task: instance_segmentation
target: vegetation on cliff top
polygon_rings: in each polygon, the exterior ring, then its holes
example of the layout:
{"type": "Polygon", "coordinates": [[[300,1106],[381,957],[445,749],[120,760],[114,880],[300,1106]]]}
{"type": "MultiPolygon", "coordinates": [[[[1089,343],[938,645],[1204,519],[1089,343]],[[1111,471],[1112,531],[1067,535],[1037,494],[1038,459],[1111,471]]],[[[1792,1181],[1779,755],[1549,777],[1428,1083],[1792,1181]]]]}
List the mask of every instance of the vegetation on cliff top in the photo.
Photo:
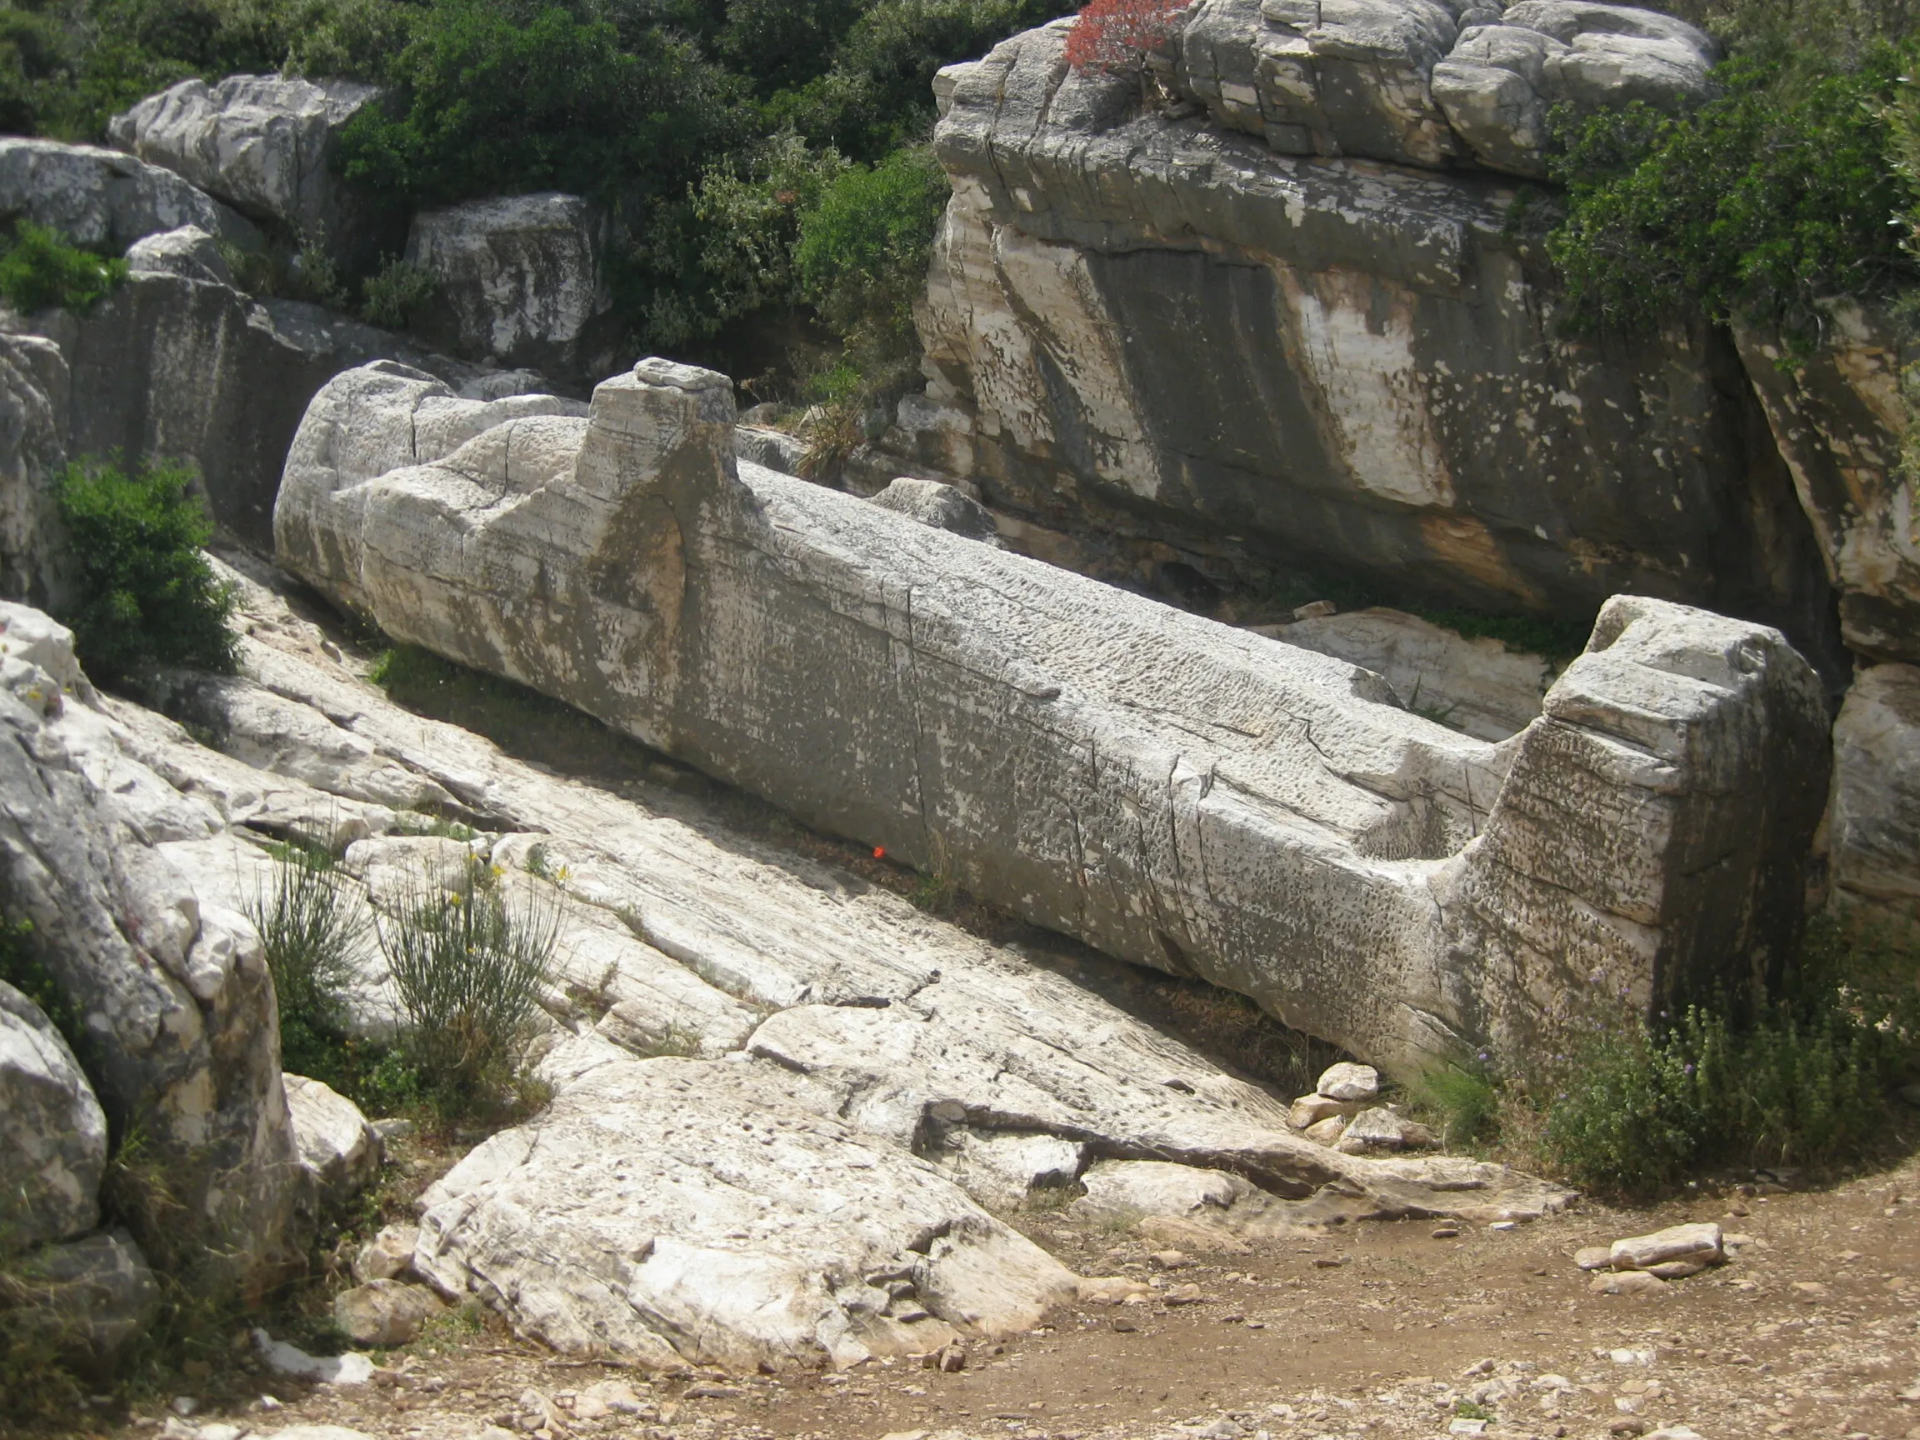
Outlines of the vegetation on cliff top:
{"type": "Polygon", "coordinates": [[[1899,0],[1716,0],[1687,17],[1708,25],[1728,43],[1730,58],[1715,71],[1722,93],[1682,115],[1666,115],[1639,103],[1578,122],[1559,112],[1552,175],[1566,187],[1565,211],[1545,246],[1565,285],[1563,320],[1576,333],[1650,330],[1670,315],[1703,309],[1716,322],[1738,320],[1781,332],[1796,347],[1818,339],[1836,297],[1889,298],[1920,282],[1912,241],[1916,202],[1914,68],[1920,54],[1908,5],[1899,0]]]}
{"type": "MultiPolygon", "coordinates": [[[[0,12],[0,130],[97,142],[111,114],[183,77],[272,71],[357,78],[393,87],[392,104],[364,111],[348,128],[336,163],[345,176],[400,209],[553,188],[591,195],[613,214],[620,239],[610,268],[628,349],[711,363],[747,383],[757,398],[825,406],[855,420],[908,383],[916,356],[906,299],[923,275],[946,184],[924,148],[933,123],[932,75],[942,65],[981,54],[999,40],[1075,8],[1066,0],[263,0],[18,0],[0,12]]],[[[341,295],[384,324],[407,320],[420,298],[390,269],[341,278],[341,295]]]]}

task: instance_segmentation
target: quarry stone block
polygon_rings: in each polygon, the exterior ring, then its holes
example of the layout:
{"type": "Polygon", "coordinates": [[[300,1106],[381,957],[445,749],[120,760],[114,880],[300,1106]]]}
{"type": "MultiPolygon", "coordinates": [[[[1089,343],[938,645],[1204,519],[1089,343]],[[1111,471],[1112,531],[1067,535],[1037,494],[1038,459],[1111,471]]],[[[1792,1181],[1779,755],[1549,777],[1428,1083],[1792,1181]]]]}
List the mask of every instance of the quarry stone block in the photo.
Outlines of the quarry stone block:
{"type": "MultiPolygon", "coordinates": [[[[1597,992],[1634,1014],[1795,940],[1806,855],[1826,791],[1825,713],[1818,678],[1777,631],[1653,599],[1616,598],[1524,732],[1495,746],[1410,714],[1380,677],[1347,663],[1227,628],[734,459],[732,386],[712,373],[652,359],[597,388],[589,417],[495,412],[390,366],[343,375],[317,397],[290,456],[275,518],[281,563],[396,636],[542,690],[827,829],[849,835],[1122,958],[1239,989],[1281,1018],[1405,1077],[1464,1042],[1518,1049],[1561,1027],[1597,992]]],[[[753,1049],[810,1066],[798,1009],[762,1025],[753,1049]]]]}

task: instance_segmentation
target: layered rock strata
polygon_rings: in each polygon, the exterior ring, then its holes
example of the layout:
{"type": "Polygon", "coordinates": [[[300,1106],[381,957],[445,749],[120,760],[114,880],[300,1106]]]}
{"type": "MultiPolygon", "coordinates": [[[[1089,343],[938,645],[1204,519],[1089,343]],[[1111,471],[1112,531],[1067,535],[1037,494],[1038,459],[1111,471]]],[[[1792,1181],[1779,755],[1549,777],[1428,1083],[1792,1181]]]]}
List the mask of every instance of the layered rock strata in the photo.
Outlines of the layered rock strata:
{"type": "MultiPolygon", "coordinates": [[[[1132,79],[1073,76],[1063,61],[1065,21],[1006,41],[982,61],[944,71],[945,107],[934,145],[955,186],[919,315],[929,386],[902,414],[893,442],[923,467],[976,483],[989,503],[1064,530],[1097,530],[1170,543],[1218,570],[1299,562],[1369,577],[1394,591],[1446,595],[1484,608],[1590,615],[1615,592],[1658,596],[1778,624],[1823,664],[1832,651],[1830,599],[1817,548],[1733,348],[1721,332],[1678,318],[1655,340],[1588,344],[1555,337],[1552,302],[1506,224],[1518,191],[1493,178],[1351,159],[1294,158],[1239,130],[1265,126],[1262,98],[1238,128],[1143,106],[1132,79]]],[[[1232,5],[1196,9],[1185,36],[1187,73],[1199,65],[1198,36],[1232,5]]],[[[1340,66],[1364,73],[1373,62],[1314,58],[1324,105],[1340,66]]],[[[1445,18],[1445,6],[1380,5],[1372,9],[1445,18]]],[[[1262,68],[1270,89],[1294,83],[1262,68]]],[[[1331,45],[1332,22],[1310,32],[1331,45]]]]}
{"type": "Polygon", "coordinates": [[[1528,1045],[1601,993],[1642,1012],[1685,986],[1713,982],[1728,955],[1764,963],[1794,937],[1804,857],[1825,796],[1825,718],[1818,680],[1776,631],[1648,599],[1610,601],[1587,650],[1547,692],[1543,716],[1504,746],[1483,743],[1409,713],[1380,677],[1346,663],[1226,628],[734,459],[732,389],[722,376],[649,360],[597,389],[590,419],[515,415],[460,402],[430,378],[386,364],[343,375],[318,396],[295,441],[275,516],[281,563],[399,637],[539,688],[830,830],[854,836],[1110,954],[1239,989],[1285,1020],[1407,1075],[1466,1040],[1528,1045]]]}

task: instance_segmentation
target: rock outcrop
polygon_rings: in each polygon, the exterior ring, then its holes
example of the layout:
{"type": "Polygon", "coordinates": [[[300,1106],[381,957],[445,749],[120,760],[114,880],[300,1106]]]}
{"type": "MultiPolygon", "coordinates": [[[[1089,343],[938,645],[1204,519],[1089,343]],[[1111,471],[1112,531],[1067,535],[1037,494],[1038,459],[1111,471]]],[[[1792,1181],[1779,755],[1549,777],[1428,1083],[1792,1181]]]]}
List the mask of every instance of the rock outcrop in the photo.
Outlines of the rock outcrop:
{"type": "Polygon", "coordinates": [[[142,237],[191,225],[245,249],[259,249],[263,239],[252,224],[169,171],[116,151],[43,139],[0,137],[0,223],[20,217],[62,233],[73,244],[118,255],[142,237]]]}
{"type": "MultiPolygon", "coordinates": [[[[133,275],[83,316],[57,310],[20,321],[55,342],[67,376],[57,382],[65,396],[56,400],[43,376],[39,400],[0,401],[50,409],[63,423],[58,437],[67,456],[120,454],[130,458],[184,462],[197,472],[216,520],[239,538],[262,548],[271,543],[272,508],[286,454],[311,396],[336,374],[380,357],[394,357],[441,375],[471,394],[509,395],[539,382],[526,372],[486,370],[430,354],[400,336],[299,301],[252,299],[210,270],[219,255],[189,232],[143,241],[133,275]]],[[[46,459],[20,461],[44,474],[46,459]]],[[[52,453],[35,441],[35,457],[52,453]]],[[[7,394],[16,383],[0,377],[7,394]]]]}
{"type": "Polygon", "coordinates": [[[0,825],[0,899],[10,920],[32,922],[31,949],[82,1026],[89,1082],[119,1135],[137,1134],[167,1208],[147,1217],[173,1257],[200,1267],[185,1282],[262,1278],[283,1256],[293,1191],[291,1134],[281,1081],[273,990],[256,933],[241,913],[203,901],[192,878],[208,867],[231,866],[242,845],[215,807],[140,761],[139,742],[90,687],[74,660],[69,632],[30,608],[0,603],[0,793],[8,797],[0,825]]]}
{"type": "Polygon", "coordinates": [[[108,1155],[106,1118],[70,1048],[37,1005],[6,983],[0,981],[0,1145],[9,1159],[5,1191],[0,1197],[0,1253],[73,1238],[95,1227],[99,1218],[98,1194],[108,1155]]]}
{"type": "Polygon", "coordinates": [[[596,323],[611,309],[612,299],[603,265],[607,223],[591,203],[577,196],[549,192],[467,202],[415,215],[404,258],[432,275],[437,290],[421,322],[423,334],[458,353],[568,376],[599,363],[607,336],[596,335],[596,323]]]}
{"type": "MultiPolygon", "coordinates": [[[[1496,609],[1585,616],[1620,591],[1658,596],[1778,625],[1823,666],[1836,654],[1818,549],[1731,343],[1707,324],[1678,318],[1657,339],[1586,344],[1555,337],[1552,298],[1504,227],[1517,190],[1484,175],[1283,154],[1233,127],[1142,108],[1133,79],[1073,75],[1062,60],[1066,21],[1007,40],[983,60],[943,72],[947,108],[934,147],[955,185],[919,316],[929,382],[888,442],[920,465],[976,484],[989,504],[1050,526],[1171,545],[1221,574],[1303,564],[1370,578],[1381,587],[1496,609]]],[[[1419,65],[1397,72],[1365,46],[1379,16],[1381,41],[1444,54],[1455,21],[1442,5],[1364,3],[1280,46],[1259,83],[1290,95],[1296,59],[1320,77],[1309,90],[1330,117],[1348,76],[1369,95],[1429,104],[1419,65]]],[[[1212,45],[1251,60],[1285,26],[1235,0],[1191,12],[1181,82],[1198,92],[1199,35],[1234,14],[1260,34],[1212,45]]],[[[1673,26],[1648,12],[1540,1],[1506,13],[1586,16],[1612,46],[1627,15],[1673,26]]],[[[1234,125],[1265,134],[1267,102],[1249,70],[1243,112],[1234,125]]],[[[1396,133],[1437,147],[1450,131],[1430,114],[1396,133]]]]}
{"type": "Polygon", "coordinates": [[[1788,364],[1781,339],[1738,324],[1734,332],[1751,382],[1763,405],[1819,543],[1832,586],[1839,592],[1842,634],[1848,647],[1872,659],[1920,663],[1920,502],[1913,475],[1901,472],[1901,442],[1909,421],[1900,388],[1904,355],[1892,322],[1883,314],[1852,304],[1832,306],[1827,337],[1811,354],[1788,364]]]}
{"type": "Polygon", "coordinates": [[[1830,878],[1838,901],[1877,909],[1901,923],[1920,924],[1920,667],[1888,663],[1865,670],[1847,695],[1834,729],[1834,780],[1829,822],[1830,878]]]}
{"type": "Polygon", "coordinates": [[[1512,649],[1493,638],[1470,639],[1413,615],[1386,608],[1371,609],[1309,618],[1263,631],[1284,642],[1347,660],[1383,676],[1411,709],[1483,740],[1501,741],[1519,732],[1536,718],[1557,670],[1544,657],[1512,649]]]}
{"type": "Polygon", "coordinates": [[[1406,1075],[1463,1039],[1527,1045],[1600,990],[1638,1010],[1714,976],[1727,955],[1765,956],[1794,936],[1805,853],[1825,796],[1825,713],[1816,677],[1775,631],[1644,598],[1610,601],[1586,652],[1551,688],[1540,719],[1499,748],[1409,714],[1375,674],[1224,627],[897,516],[867,502],[734,462],[731,386],[715,374],[649,360],[597,389],[590,419],[493,412],[390,366],[351,372],[317,397],[291,454],[275,518],[281,563],[399,637],[544,690],[834,832],[851,835],[1115,955],[1242,990],[1284,1019],[1406,1075]]]}
{"type": "Polygon", "coordinates": [[[331,164],[342,128],[366,105],[379,102],[379,89],[353,81],[242,74],[212,84],[193,78],[145,99],[111,120],[107,132],[113,144],[152,164],[173,172],[197,188],[251,216],[275,222],[290,235],[334,249],[347,248],[365,212],[333,174],[331,164]]]}
{"type": "Polygon", "coordinates": [[[40,337],[0,334],[0,597],[49,608],[64,603],[71,565],[55,495],[55,484],[66,463],[70,377],[66,361],[58,346],[40,337]]]}

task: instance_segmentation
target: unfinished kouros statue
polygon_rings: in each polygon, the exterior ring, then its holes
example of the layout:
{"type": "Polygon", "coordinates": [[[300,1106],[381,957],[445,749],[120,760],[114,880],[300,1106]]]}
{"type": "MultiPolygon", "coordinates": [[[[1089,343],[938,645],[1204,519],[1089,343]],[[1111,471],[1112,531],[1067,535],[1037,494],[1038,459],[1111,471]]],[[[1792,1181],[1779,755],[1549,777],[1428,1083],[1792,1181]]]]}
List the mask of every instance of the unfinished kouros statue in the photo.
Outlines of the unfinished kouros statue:
{"type": "Polygon", "coordinates": [[[291,452],[275,516],[281,562],[398,638],[535,687],[823,827],[950,876],[982,898],[1124,958],[1241,990],[1282,1019],[1405,1076],[1464,1042],[1520,1047],[1601,993],[1642,1009],[1736,965],[1762,964],[1794,935],[1803,864],[1825,791],[1825,714],[1815,674],[1775,630],[1660,601],[1618,597],[1603,609],[1588,649],[1550,689],[1542,716],[1512,740],[1490,745],[1409,712],[1383,679],[1354,665],[1204,620],[734,458],[732,387],[722,375],[650,359],[599,387],[585,419],[530,398],[463,402],[432,378],[386,361],[341,375],[315,397],[291,452]]]}

